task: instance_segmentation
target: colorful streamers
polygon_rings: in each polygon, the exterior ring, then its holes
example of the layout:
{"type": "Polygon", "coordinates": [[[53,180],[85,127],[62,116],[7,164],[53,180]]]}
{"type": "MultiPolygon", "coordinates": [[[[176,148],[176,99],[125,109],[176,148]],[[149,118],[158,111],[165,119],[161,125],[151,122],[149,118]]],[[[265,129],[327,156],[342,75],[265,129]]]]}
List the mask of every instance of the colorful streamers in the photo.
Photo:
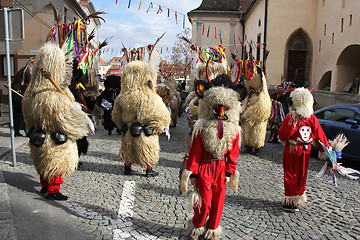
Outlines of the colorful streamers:
{"type": "Polygon", "coordinates": [[[237,72],[239,72],[240,76],[241,77],[250,81],[253,76],[254,75],[258,74],[257,69],[257,67],[260,67],[264,72],[265,75],[264,67],[262,61],[243,60],[238,60],[236,63],[237,68],[237,72]]]}

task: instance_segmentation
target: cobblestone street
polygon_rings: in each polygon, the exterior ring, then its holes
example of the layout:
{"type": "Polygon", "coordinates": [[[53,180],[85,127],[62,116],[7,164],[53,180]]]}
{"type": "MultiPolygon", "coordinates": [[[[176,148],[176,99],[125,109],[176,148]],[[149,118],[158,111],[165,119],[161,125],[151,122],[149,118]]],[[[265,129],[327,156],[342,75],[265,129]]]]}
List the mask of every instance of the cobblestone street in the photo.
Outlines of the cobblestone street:
{"type": "MultiPolygon", "coordinates": [[[[39,195],[40,186],[36,172],[29,157],[29,149],[26,143],[17,148],[17,167],[12,167],[11,151],[3,157],[0,163],[7,189],[14,188],[22,192],[35,201],[43,201],[66,213],[76,224],[75,228],[83,234],[81,239],[188,239],[184,224],[193,214],[187,197],[180,196],[178,189],[179,171],[185,151],[185,136],[189,132],[184,114],[176,128],[171,128],[171,138],[168,142],[166,135],[160,135],[161,154],[159,164],[153,168],[161,174],[153,179],[144,177],[145,169],[135,166],[132,176],[124,176],[124,167],[117,157],[121,143],[121,137],[114,131],[110,137],[101,125],[97,127],[96,135],[88,137],[90,144],[88,154],[79,158],[83,165],[68,178],[65,178],[61,188],[62,193],[69,196],[69,200],[64,202],[49,201],[39,195]],[[17,182],[13,181],[15,175],[17,182]]],[[[221,225],[223,229],[223,239],[360,239],[360,187],[359,180],[352,180],[339,176],[338,183],[340,190],[336,190],[328,171],[321,179],[316,176],[324,163],[314,158],[310,160],[307,185],[308,202],[298,213],[288,213],[281,209],[281,198],[283,194],[282,145],[278,144],[268,144],[262,149],[260,157],[241,153],[237,168],[240,173],[240,185],[237,194],[228,190],[221,225]]],[[[13,208],[11,194],[2,194],[2,214],[0,225],[0,239],[26,239],[19,237],[22,230],[16,215],[12,216],[13,209],[6,209],[6,202],[13,208]],[[12,224],[12,231],[7,228],[12,224]]],[[[45,222],[50,226],[52,221],[45,222]]]]}

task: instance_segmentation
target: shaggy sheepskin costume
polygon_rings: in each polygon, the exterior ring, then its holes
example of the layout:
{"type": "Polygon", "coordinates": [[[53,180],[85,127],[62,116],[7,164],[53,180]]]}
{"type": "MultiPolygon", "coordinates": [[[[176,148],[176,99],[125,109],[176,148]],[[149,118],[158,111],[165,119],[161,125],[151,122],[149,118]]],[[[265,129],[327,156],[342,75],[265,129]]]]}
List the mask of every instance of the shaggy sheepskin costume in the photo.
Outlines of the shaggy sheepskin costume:
{"type": "Polygon", "coordinates": [[[181,102],[181,98],[179,93],[177,90],[177,84],[175,78],[171,77],[166,77],[164,83],[162,84],[158,84],[157,87],[157,92],[162,98],[167,107],[169,107],[171,112],[171,123],[170,127],[176,127],[177,121],[178,119],[179,109],[181,102]]]}
{"type": "Polygon", "coordinates": [[[136,164],[148,169],[145,176],[155,176],[151,166],[158,163],[160,150],[158,134],[161,134],[166,127],[170,124],[171,120],[170,114],[161,97],[155,91],[158,69],[160,58],[156,52],[151,57],[149,61],[135,61],[128,63],[125,67],[123,72],[121,92],[115,100],[114,107],[112,114],[112,119],[117,126],[122,132],[122,143],[119,155],[121,160],[125,163],[125,174],[128,175],[131,173],[131,165],[136,164]]]}
{"type": "Polygon", "coordinates": [[[265,77],[262,72],[261,68],[257,68],[258,73],[253,75],[251,80],[245,80],[245,84],[248,94],[244,101],[242,113],[240,117],[243,132],[242,139],[244,145],[247,150],[252,152],[252,149],[255,148],[255,154],[258,155],[260,148],[264,146],[265,139],[266,135],[267,121],[270,116],[271,112],[271,100],[268,91],[265,77]]]}
{"type": "MultiPolygon", "coordinates": [[[[201,62],[201,61],[197,64],[195,72],[195,79],[207,79],[207,77],[209,77],[209,79],[213,79],[217,76],[221,74],[226,74],[227,72],[227,66],[225,61],[219,62],[211,61],[207,64],[206,62],[201,62]],[[207,75],[206,68],[208,72],[208,76],[207,75]]],[[[191,91],[193,92],[190,92],[185,101],[185,107],[187,114],[188,125],[191,129],[191,131],[192,131],[194,124],[198,117],[198,109],[197,111],[199,98],[196,94],[195,91],[191,91]]]]}
{"type": "Polygon", "coordinates": [[[316,142],[319,148],[319,158],[325,160],[326,158],[326,154],[319,142],[320,140],[326,147],[330,147],[328,141],[317,119],[313,113],[313,97],[309,90],[304,88],[296,88],[290,95],[289,103],[290,107],[290,112],[284,120],[282,125],[279,130],[279,140],[285,144],[283,155],[284,185],[285,191],[285,196],[282,202],[284,209],[290,211],[299,211],[299,204],[306,202],[305,186],[306,184],[307,172],[311,150],[311,143],[316,142]]]}
{"type": "Polygon", "coordinates": [[[177,85],[176,81],[174,77],[168,77],[164,82],[165,85],[169,87],[170,90],[169,95],[169,100],[171,112],[171,125],[169,126],[176,127],[177,121],[178,120],[179,108],[181,102],[181,98],[179,93],[177,90],[177,85]]]}
{"type": "Polygon", "coordinates": [[[74,102],[74,98],[68,87],[71,80],[71,65],[67,66],[64,53],[58,46],[51,43],[47,43],[40,49],[33,67],[31,81],[24,95],[23,102],[23,112],[27,128],[31,131],[30,138],[30,156],[40,177],[43,189],[42,192],[48,191],[48,195],[50,199],[55,194],[59,195],[60,185],[63,181],[61,177],[70,175],[74,171],[78,164],[78,153],[76,140],[86,136],[89,132],[89,119],[86,114],[81,110],[81,106],[74,102]],[[59,92],[50,81],[42,73],[43,67],[47,70],[60,88],[67,96],[59,92]]]}
{"type": "Polygon", "coordinates": [[[236,170],[237,160],[239,156],[240,134],[239,119],[241,107],[240,97],[232,81],[227,75],[224,74],[217,77],[209,83],[203,80],[197,80],[195,83],[195,89],[200,99],[198,109],[199,117],[194,126],[193,138],[189,156],[186,162],[186,168],[182,173],[180,181],[180,191],[186,196],[188,180],[191,176],[192,182],[196,182],[195,191],[190,196],[191,202],[194,208],[194,215],[192,219],[188,221],[187,226],[189,233],[191,239],[197,239],[205,231],[204,226],[205,222],[208,216],[207,229],[205,236],[206,239],[220,239],[221,235],[221,227],[219,226],[224,204],[226,188],[226,184],[229,180],[232,184],[230,187],[237,191],[239,175],[236,170]]]}

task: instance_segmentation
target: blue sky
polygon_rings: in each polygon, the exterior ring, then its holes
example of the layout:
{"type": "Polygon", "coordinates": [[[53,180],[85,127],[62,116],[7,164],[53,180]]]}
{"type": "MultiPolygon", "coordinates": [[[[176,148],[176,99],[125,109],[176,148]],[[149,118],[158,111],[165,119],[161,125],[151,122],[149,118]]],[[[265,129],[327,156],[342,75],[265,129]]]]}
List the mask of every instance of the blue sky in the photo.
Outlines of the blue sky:
{"type": "MultiPolygon", "coordinates": [[[[101,21],[101,26],[99,29],[99,41],[101,42],[106,38],[111,38],[107,47],[109,50],[101,56],[105,61],[109,61],[113,57],[118,57],[122,55],[120,51],[122,47],[122,41],[127,48],[141,47],[152,43],[166,31],[165,35],[158,44],[157,48],[162,49],[164,59],[168,54],[166,50],[169,49],[169,54],[176,39],[176,34],[183,31],[183,18],[188,12],[196,8],[201,4],[202,0],[156,0],[154,1],[146,0],[118,0],[117,5],[115,0],[91,0],[96,10],[102,10],[108,14],[102,15],[106,22],[101,21]],[[178,23],[176,25],[175,14],[177,10],[178,23]],[[163,13],[157,14],[160,5],[163,13]],[[141,1],[141,6],[139,11],[138,9],[140,1],[141,1]],[[168,8],[171,12],[168,18],[168,8]],[[153,8],[149,7],[153,2],[153,8]],[[130,1],[130,9],[128,7],[130,1]]],[[[185,27],[192,28],[188,20],[187,16],[185,16],[185,27]]]]}

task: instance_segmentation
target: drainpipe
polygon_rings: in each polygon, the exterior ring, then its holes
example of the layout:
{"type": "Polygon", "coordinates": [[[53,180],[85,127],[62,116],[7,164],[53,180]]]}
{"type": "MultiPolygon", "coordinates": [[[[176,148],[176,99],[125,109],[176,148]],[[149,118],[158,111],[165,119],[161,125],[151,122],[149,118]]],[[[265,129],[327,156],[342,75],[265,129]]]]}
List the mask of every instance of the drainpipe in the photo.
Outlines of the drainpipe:
{"type": "MultiPolygon", "coordinates": [[[[242,24],[242,29],[243,27],[242,32],[242,38],[244,41],[245,33],[245,23],[244,18],[243,20],[244,15],[245,14],[241,13],[240,23],[242,24]]],[[[245,55],[244,48],[245,47],[241,46],[242,51],[241,58],[242,59],[244,60],[245,55]]]]}
{"type": "Polygon", "coordinates": [[[265,63],[266,58],[267,38],[267,28],[268,12],[268,0],[265,0],[265,8],[264,25],[264,41],[263,58],[263,63],[265,63]]]}

